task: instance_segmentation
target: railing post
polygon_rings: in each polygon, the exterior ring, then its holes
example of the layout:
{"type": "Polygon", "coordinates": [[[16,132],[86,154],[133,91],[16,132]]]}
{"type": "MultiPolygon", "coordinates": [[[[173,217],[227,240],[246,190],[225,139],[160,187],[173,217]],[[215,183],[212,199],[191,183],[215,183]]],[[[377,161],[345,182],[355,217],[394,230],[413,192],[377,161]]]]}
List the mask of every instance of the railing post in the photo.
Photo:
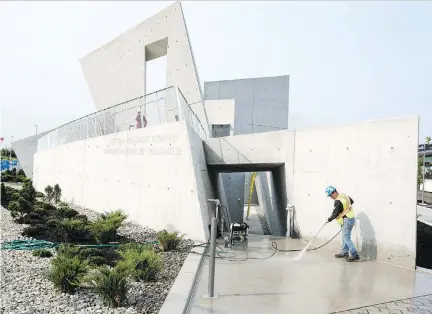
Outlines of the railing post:
{"type": "Polygon", "coordinates": [[[182,104],[180,99],[181,96],[179,91],[178,86],[174,86],[175,90],[175,96],[177,101],[177,105],[179,112],[179,121],[181,121],[185,120],[185,115],[184,108],[183,104],[182,104]]]}
{"type": "Polygon", "coordinates": [[[208,289],[208,293],[202,297],[206,298],[216,299],[219,297],[216,295],[214,295],[215,268],[216,251],[217,229],[217,225],[220,203],[219,199],[208,199],[208,201],[216,204],[216,208],[215,217],[212,217],[211,221],[210,240],[209,270],[208,289]]]}

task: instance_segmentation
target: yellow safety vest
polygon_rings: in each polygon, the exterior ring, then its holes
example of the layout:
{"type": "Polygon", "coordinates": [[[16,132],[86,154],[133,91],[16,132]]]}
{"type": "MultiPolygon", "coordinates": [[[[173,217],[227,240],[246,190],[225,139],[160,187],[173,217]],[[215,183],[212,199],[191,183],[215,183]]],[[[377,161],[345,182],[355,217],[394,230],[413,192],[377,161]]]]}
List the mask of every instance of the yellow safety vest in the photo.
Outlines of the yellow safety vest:
{"type": "Polygon", "coordinates": [[[336,221],[341,225],[343,225],[343,216],[345,216],[349,218],[354,218],[354,213],[352,209],[350,199],[347,195],[339,193],[337,198],[335,199],[338,200],[342,203],[343,207],[343,211],[341,214],[337,216],[336,221]]]}

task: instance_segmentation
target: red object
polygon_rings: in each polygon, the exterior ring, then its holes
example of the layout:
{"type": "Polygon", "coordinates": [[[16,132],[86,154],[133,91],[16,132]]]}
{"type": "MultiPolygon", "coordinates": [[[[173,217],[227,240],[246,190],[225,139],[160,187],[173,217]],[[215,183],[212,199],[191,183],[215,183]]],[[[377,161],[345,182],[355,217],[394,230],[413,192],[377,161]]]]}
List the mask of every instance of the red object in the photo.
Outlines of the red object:
{"type": "Polygon", "coordinates": [[[4,137],[2,137],[0,139],[2,143],[4,141],[4,137]]]}

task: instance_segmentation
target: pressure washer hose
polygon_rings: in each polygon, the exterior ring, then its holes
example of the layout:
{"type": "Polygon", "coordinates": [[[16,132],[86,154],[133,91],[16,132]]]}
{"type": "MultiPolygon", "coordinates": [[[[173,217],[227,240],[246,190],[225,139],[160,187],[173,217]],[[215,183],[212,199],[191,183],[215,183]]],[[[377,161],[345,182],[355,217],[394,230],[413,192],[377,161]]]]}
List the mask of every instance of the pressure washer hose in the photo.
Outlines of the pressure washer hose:
{"type": "MultiPolygon", "coordinates": [[[[292,249],[286,250],[278,249],[277,244],[277,243],[273,241],[272,244],[272,248],[276,250],[274,251],[285,252],[298,252],[304,250],[302,249],[292,249]]],[[[307,251],[312,251],[317,250],[324,247],[325,246],[329,243],[340,233],[342,229],[340,229],[331,239],[322,245],[311,249],[307,249],[307,251]]],[[[311,241],[313,241],[319,234],[326,224],[322,227],[311,241]]]]}
{"type": "MultiPolygon", "coordinates": [[[[247,258],[236,258],[236,253],[230,252],[224,250],[218,246],[217,247],[220,251],[216,252],[217,256],[216,258],[230,261],[245,261],[249,259],[262,260],[268,259],[274,256],[278,252],[299,252],[304,249],[286,249],[288,250],[279,249],[276,242],[272,240],[272,247],[274,250],[272,254],[268,256],[260,258],[261,257],[249,257],[247,252],[247,258]],[[227,254],[231,254],[233,256],[228,258],[227,254]],[[225,256],[221,255],[224,254],[225,256]]],[[[331,242],[340,233],[342,229],[341,229],[329,240],[325,243],[320,246],[311,249],[307,249],[307,251],[313,251],[322,248],[331,242]]],[[[199,247],[208,246],[210,242],[193,245],[193,247],[199,247]]],[[[313,241],[320,233],[327,223],[325,223],[317,233],[311,241],[313,241]]],[[[210,255],[196,252],[190,250],[190,253],[201,255],[208,257],[210,255]]]]}

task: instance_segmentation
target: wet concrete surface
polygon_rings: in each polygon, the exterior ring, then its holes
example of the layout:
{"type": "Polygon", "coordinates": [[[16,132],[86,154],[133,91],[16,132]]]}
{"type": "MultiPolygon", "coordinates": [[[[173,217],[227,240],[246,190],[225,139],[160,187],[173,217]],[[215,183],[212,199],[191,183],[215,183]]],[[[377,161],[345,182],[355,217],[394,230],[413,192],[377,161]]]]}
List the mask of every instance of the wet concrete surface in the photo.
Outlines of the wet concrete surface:
{"type": "MultiPolygon", "coordinates": [[[[212,313],[218,314],[239,313],[314,313],[331,313],[353,309],[425,295],[432,294],[432,276],[427,274],[375,261],[365,260],[349,263],[344,260],[334,258],[334,252],[326,249],[306,252],[300,260],[296,261],[299,252],[284,253],[279,252],[269,259],[260,260],[256,259],[270,256],[273,252],[271,242],[276,241],[280,249],[291,249],[302,248],[306,245],[299,240],[275,238],[251,235],[249,239],[249,247],[246,252],[239,249],[230,250],[231,261],[220,259],[216,261],[215,293],[219,297],[215,299],[202,298],[208,291],[208,258],[205,260],[189,310],[191,314],[212,313]]],[[[411,313],[406,307],[393,313],[411,313]]],[[[351,313],[362,313],[360,309],[351,313]]],[[[375,305],[376,313],[381,311],[375,305]]]]}

